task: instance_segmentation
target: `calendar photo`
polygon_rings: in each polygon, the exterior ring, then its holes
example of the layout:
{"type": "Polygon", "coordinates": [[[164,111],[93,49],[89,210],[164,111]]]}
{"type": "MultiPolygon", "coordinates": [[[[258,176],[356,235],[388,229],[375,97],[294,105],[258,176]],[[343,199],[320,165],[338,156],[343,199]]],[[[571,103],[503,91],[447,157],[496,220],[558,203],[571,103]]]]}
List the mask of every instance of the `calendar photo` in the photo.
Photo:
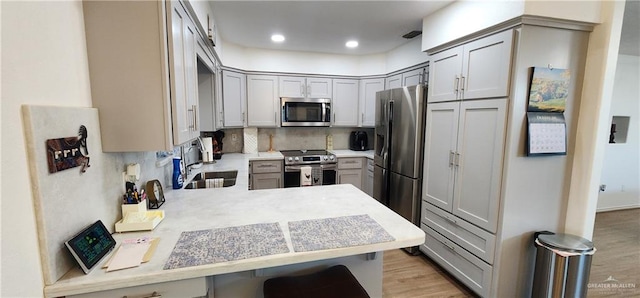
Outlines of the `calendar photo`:
{"type": "Polygon", "coordinates": [[[545,155],[549,154],[566,155],[567,141],[566,124],[563,114],[555,113],[550,113],[530,112],[526,114],[528,119],[527,155],[545,155]]]}

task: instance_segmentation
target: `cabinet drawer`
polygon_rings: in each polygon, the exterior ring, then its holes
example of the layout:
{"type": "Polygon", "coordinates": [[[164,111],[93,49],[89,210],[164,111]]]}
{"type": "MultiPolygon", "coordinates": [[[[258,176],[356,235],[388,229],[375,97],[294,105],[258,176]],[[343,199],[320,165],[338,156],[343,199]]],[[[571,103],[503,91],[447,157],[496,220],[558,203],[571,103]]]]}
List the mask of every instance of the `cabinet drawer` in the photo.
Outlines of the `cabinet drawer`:
{"type": "Polygon", "coordinates": [[[495,243],[495,235],[494,235],[471,224],[439,208],[422,200],[422,205],[421,222],[444,236],[483,260],[491,264],[493,264],[495,243]]]}
{"type": "Polygon", "coordinates": [[[282,172],[282,161],[280,160],[274,160],[272,161],[252,161],[251,164],[251,172],[254,173],[269,173],[282,172]]]}
{"type": "Polygon", "coordinates": [[[338,159],[338,168],[341,169],[362,169],[363,165],[363,161],[362,158],[342,158],[338,159]]]}
{"type": "Polygon", "coordinates": [[[213,293],[213,288],[209,289],[211,282],[207,282],[206,277],[160,283],[110,290],[76,295],[66,296],[70,298],[97,298],[130,297],[156,297],[151,294],[156,292],[156,296],[165,298],[170,297],[208,297],[209,294],[213,293]]]}
{"type": "Polygon", "coordinates": [[[492,267],[436,232],[422,223],[421,227],[426,233],[425,243],[419,246],[420,250],[444,268],[461,282],[478,294],[483,297],[488,297],[492,276],[492,267]]]}

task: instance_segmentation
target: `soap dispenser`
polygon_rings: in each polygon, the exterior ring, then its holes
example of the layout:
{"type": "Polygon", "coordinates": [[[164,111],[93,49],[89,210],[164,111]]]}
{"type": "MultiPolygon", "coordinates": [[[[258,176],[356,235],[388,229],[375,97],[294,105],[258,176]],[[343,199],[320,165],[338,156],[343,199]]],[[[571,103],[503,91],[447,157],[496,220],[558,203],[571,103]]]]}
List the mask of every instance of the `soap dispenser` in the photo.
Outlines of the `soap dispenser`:
{"type": "Polygon", "coordinates": [[[181,159],[178,157],[174,157],[173,160],[173,174],[172,183],[173,189],[181,189],[183,186],[183,179],[181,169],[181,159]]]}

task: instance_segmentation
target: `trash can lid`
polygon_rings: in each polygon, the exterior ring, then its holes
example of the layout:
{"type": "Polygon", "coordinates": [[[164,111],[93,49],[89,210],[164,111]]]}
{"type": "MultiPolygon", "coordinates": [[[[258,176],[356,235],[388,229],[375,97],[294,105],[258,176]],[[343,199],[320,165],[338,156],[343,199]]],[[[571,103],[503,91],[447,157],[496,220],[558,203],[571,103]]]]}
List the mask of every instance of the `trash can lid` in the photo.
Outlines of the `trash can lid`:
{"type": "Polygon", "coordinates": [[[569,234],[538,234],[538,240],[543,244],[550,247],[561,250],[569,252],[585,252],[593,250],[594,247],[592,242],[588,240],[578,236],[569,234]]]}

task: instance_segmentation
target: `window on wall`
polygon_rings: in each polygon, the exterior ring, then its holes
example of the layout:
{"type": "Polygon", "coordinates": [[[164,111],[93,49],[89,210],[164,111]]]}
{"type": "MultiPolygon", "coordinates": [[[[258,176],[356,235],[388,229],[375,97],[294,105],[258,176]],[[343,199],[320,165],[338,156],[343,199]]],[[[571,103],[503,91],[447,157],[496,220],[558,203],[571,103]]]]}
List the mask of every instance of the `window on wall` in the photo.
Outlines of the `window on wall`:
{"type": "Polygon", "coordinates": [[[628,133],[630,118],[629,116],[613,116],[611,121],[610,132],[609,143],[626,143],[628,133]]]}

